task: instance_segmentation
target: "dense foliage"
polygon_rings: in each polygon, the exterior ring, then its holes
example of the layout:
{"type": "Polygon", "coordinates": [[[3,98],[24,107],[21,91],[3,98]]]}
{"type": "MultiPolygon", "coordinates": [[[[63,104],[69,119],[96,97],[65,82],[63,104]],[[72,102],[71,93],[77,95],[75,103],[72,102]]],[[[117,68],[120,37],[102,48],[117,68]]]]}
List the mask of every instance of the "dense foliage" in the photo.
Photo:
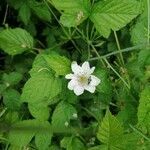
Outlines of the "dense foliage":
{"type": "Polygon", "coordinates": [[[64,150],[150,150],[150,49],[150,0],[0,0],[0,69],[0,149],[5,150],[64,150]],[[73,91],[69,90],[67,86],[69,81],[64,77],[71,72],[71,64],[74,60],[82,65],[85,61],[89,62],[91,67],[95,66],[94,75],[102,81],[96,88],[95,94],[86,91],[80,96],[75,95],[73,91]]]}

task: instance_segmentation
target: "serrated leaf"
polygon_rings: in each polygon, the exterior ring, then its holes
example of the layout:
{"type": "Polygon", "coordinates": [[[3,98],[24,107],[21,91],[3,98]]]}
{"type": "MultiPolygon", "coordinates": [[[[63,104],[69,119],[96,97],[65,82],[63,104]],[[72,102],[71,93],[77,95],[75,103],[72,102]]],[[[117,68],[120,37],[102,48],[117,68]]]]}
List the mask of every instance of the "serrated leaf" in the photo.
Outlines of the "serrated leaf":
{"type": "Polygon", "coordinates": [[[8,4],[16,9],[18,9],[22,6],[25,1],[26,0],[20,0],[22,1],[18,0],[7,0],[8,4]]]}
{"type": "Polygon", "coordinates": [[[135,60],[128,62],[126,65],[129,75],[135,78],[139,78],[140,79],[144,76],[144,72],[143,68],[139,65],[138,61],[135,59],[135,60]]]}
{"type": "Polygon", "coordinates": [[[48,120],[50,114],[50,110],[48,106],[47,107],[47,103],[46,105],[43,101],[42,103],[33,103],[35,104],[30,103],[28,104],[28,108],[31,114],[34,118],[39,120],[44,121],[48,120]]]}
{"type": "Polygon", "coordinates": [[[136,23],[131,29],[131,42],[135,45],[142,44],[146,44],[147,42],[148,36],[150,36],[150,35],[146,34],[148,33],[148,23],[147,25],[148,21],[148,15],[147,17],[148,13],[147,0],[144,0],[140,2],[143,3],[144,7],[144,10],[140,17],[138,18],[136,23]]]}
{"type": "Polygon", "coordinates": [[[23,77],[21,73],[16,72],[12,72],[8,74],[4,73],[3,78],[3,82],[8,86],[9,86],[12,85],[10,86],[18,84],[22,79],[23,77]]]}
{"type": "Polygon", "coordinates": [[[62,0],[52,0],[53,5],[59,10],[62,11],[62,15],[60,19],[60,21],[64,26],[69,27],[74,27],[78,25],[84,21],[89,15],[90,6],[90,2],[87,0],[74,0],[76,1],[72,0],[63,0],[63,6],[62,4],[62,0]]]}
{"type": "Polygon", "coordinates": [[[108,150],[107,146],[105,145],[98,145],[100,146],[96,146],[88,149],[89,150],[108,150]]]}
{"type": "Polygon", "coordinates": [[[71,64],[70,60],[63,56],[61,56],[57,54],[48,54],[50,55],[45,55],[44,58],[49,66],[50,66],[51,69],[55,71],[57,75],[65,75],[71,72],[71,64]]]}
{"type": "Polygon", "coordinates": [[[32,70],[31,68],[30,73],[31,77],[33,77],[39,75],[47,76],[47,77],[51,76],[52,72],[51,68],[50,67],[44,58],[44,56],[47,54],[40,54],[42,55],[37,55],[37,56],[34,61],[33,63],[32,70]]]}
{"type": "Polygon", "coordinates": [[[140,125],[144,125],[149,127],[150,125],[150,86],[146,86],[142,92],[140,97],[138,111],[137,116],[138,114],[138,122],[140,125]]]}
{"type": "Polygon", "coordinates": [[[21,98],[23,102],[33,103],[44,102],[48,102],[52,101],[52,99],[56,97],[61,91],[61,80],[58,78],[52,77],[54,76],[48,76],[40,75],[29,79],[26,83],[23,89],[23,94],[22,92],[21,98]]]}
{"type": "Polygon", "coordinates": [[[150,57],[150,49],[144,49],[140,51],[138,55],[138,62],[140,66],[145,66],[147,61],[150,57]]]}
{"type": "Polygon", "coordinates": [[[21,104],[20,97],[20,93],[17,91],[13,89],[10,89],[6,90],[3,94],[3,101],[6,107],[11,110],[18,110],[19,109],[21,104]]]}
{"type": "Polygon", "coordinates": [[[25,30],[20,28],[16,28],[14,29],[4,29],[4,30],[0,32],[0,48],[10,55],[15,55],[20,54],[25,51],[32,49],[34,44],[33,41],[33,37],[25,30]]]}
{"type": "Polygon", "coordinates": [[[113,147],[123,148],[121,146],[121,144],[119,140],[122,139],[123,135],[123,129],[121,125],[117,119],[108,111],[107,112],[100,126],[99,127],[97,134],[97,137],[102,143],[107,144],[108,148],[111,149],[113,147]]]}
{"type": "Polygon", "coordinates": [[[50,126],[49,122],[43,122],[42,124],[41,122],[41,126],[43,130],[44,131],[40,131],[36,133],[35,138],[35,143],[38,149],[41,150],[48,150],[49,146],[51,143],[51,139],[53,134],[52,133],[51,131],[50,133],[51,129],[51,124],[50,126]]]}
{"type": "Polygon", "coordinates": [[[51,14],[48,8],[44,2],[38,2],[34,0],[30,0],[29,3],[30,8],[31,8],[35,15],[39,17],[41,19],[45,21],[49,21],[48,22],[51,20],[51,14]]]}
{"type": "Polygon", "coordinates": [[[143,19],[139,21],[138,21],[134,27],[132,28],[131,33],[131,40],[134,45],[141,44],[145,44],[147,41],[147,30],[148,32],[147,27],[147,19],[143,19]]]}
{"type": "Polygon", "coordinates": [[[36,130],[32,130],[35,128],[34,127],[38,126],[38,122],[35,120],[26,120],[18,122],[11,126],[11,129],[9,133],[9,142],[14,145],[19,146],[26,146],[31,140],[35,135],[36,131],[37,133],[37,128],[36,130]]]}
{"type": "Polygon", "coordinates": [[[101,82],[96,88],[99,93],[100,93],[99,95],[99,99],[103,100],[104,103],[106,103],[110,102],[112,93],[112,88],[110,80],[108,78],[108,72],[107,74],[106,70],[99,68],[97,69],[96,69],[94,73],[101,81],[101,82]]]}
{"type": "Polygon", "coordinates": [[[90,16],[90,18],[94,24],[98,32],[104,36],[104,37],[108,37],[111,31],[111,30],[116,31],[120,29],[126,25],[140,13],[140,3],[134,0],[109,0],[105,1],[101,1],[96,4],[90,16]]]}
{"type": "Polygon", "coordinates": [[[13,124],[19,121],[19,113],[16,111],[11,111],[7,112],[7,113],[5,117],[5,122],[12,124],[13,124]]]}
{"type": "Polygon", "coordinates": [[[49,147],[49,150],[60,150],[60,148],[58,147],[59,146],[53,145],[49,147]]]}
{"type": "Polygon", "coordinates": [[[85,146],[84,145],[81,141],[82,140],[80,140],[76,137],[64,137],[62,141],[61,142],[61,146],[62,148],[66,148],[66,150],[85,150],[85,146]]]}
{"type": "Polygon", "coordinates": [[[21,6],[19,10],[19,16],[21,20],[22,20],[25,25],[27,25],[29,23],[31,15],[31,11],[29,5],[28,7],[27,3],[25,3],[22,5],[21,6]]]}
{"type": "Polygon", "coordinates": [[[75,108],[70,104],[65,102],[60,102],[56,107],[53,113],[52,118],[52,126],[58,130],[65,128],[69,125],[71,119],[75,119],[73,116],[73,114],[77,114],[77,112],[75,108]]]}

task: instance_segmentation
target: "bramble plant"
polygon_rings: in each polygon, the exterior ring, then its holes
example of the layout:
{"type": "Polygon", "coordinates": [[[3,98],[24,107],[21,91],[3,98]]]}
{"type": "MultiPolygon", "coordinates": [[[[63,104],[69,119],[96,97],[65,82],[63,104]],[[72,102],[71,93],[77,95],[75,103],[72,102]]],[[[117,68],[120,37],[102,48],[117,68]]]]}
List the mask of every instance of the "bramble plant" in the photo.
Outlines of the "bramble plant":
{"type": "Polygon", "coordinates": [[[0,146],[1,150],[150,150],[150,47],[150,0],[0,0],[0,14],[1,18],[0,37],[0,78],[0,146]]]}

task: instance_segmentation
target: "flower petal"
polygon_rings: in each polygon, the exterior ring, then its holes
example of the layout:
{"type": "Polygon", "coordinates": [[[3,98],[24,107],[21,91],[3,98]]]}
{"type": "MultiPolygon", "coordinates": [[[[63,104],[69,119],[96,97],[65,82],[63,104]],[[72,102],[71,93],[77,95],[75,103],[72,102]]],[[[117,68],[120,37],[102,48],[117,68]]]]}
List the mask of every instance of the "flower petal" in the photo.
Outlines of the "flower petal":
{"type": "Polygon", "coordinates": [[[92,93],[94,93],[96,89],[95,86],[88,85],[90,86],[86,86],[85,89],[86,90],[92,93]]]}
{"type": "Polygon", "coordinates": [[[82,94],[83,94],[84,90],[84,88],[83,87],[78,85],[79,86],[75,86],[74,89],[74,93],[78,96],[82,94]]]}
{"type": "Polygon", "coordinates": [[[96,67],[92,67],[90,70],[90,74],[92,74],[94,72],[95,68],[96,67]]]}
{"type": "Polygon", "coordinates": [[[82,69],[87,73],[91,72],[90,71],[90,67],[89,62],[88,63],[87,61],[82,64],[82,69]]]}
{"type": "Polygon", "coordinates": [[[68,84],[68,88],[69,90],[73,90],[74,88],[77,84],[76,80],[72,79],[68,84]]]}
{"type": "Polygon", "coordinates": [[[95,76],[93,75],[91,75],[91,80],[90,85],[93,86],[98,86],[96,85],[100,84],[101,80],[95,76]]]}
{"type": "Polygon", "coordinates": [[[72,74],[68,74],[64,77],[67,79],[71,79],[75,76],[72,74]]]}
{"type": "Polygon", "coordinates": [[[72,71],[76,74],[83,72],[82,71],[81,65],[80,67],[77,63],[78,62],[73,61],[71,65],[72,71]]]}

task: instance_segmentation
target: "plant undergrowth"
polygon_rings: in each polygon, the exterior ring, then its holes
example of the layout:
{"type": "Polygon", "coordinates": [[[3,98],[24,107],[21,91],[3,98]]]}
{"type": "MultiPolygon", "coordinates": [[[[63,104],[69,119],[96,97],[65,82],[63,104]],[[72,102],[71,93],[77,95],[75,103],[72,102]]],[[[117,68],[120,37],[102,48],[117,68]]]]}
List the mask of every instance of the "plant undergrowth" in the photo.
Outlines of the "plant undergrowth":
{"type": "Polygon", "coordinates": [[[5,150],[104,150],[150,150],[150,48],[150,0],[0,0],[0,25],[0,103],[0,149],[5,150]],[[89,61],[91,67],[96,66],[92,76],[99,78],[100,83],[97,85],[94,94],[86,91],[78,97],[72,90],[68,89],[68,80],[64,77],[71,72],[71,65],[75,60],[79,65],[89,61]]]}

